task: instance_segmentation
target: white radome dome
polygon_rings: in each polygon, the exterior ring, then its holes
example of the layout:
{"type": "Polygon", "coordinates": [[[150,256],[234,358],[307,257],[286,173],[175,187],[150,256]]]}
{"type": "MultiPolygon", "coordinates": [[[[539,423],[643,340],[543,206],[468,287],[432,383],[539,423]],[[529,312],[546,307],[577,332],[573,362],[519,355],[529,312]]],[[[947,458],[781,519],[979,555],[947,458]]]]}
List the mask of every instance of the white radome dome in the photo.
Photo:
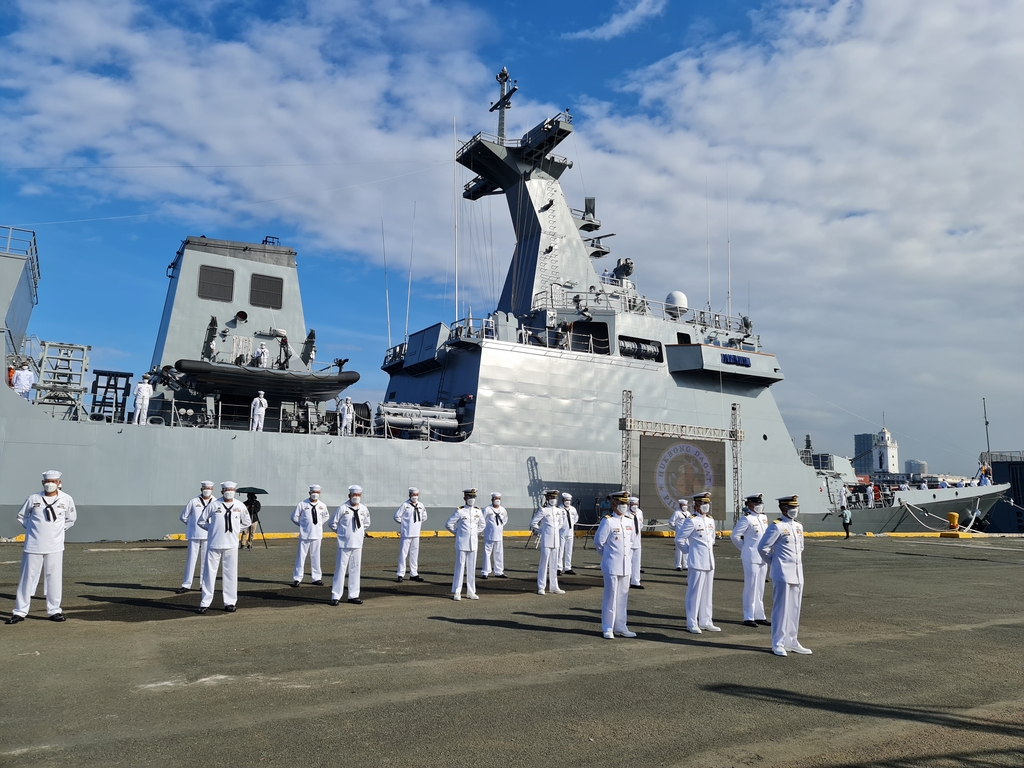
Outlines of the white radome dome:
{"type": "Polygon", "coordinates": [[[666,309],[669,314],[674,317],[678,317],[688,306],[688,301],[686,295],[681,291],[676,290],[669,293],[665,300],[666,309]]]}

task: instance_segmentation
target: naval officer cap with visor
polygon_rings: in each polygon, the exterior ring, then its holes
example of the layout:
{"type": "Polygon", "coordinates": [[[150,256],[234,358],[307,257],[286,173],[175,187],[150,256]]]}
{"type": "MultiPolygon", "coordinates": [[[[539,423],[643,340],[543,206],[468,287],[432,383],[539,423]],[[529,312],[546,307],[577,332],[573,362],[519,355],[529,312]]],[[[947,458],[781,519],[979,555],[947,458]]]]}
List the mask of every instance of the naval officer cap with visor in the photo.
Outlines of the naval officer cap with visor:
{"type": "Polygon", "coordinates": [[[752,494],[745,497],[745,501],[749,502],[753,502],[758,504],[763,503],[763,494],[759,493],[757,494],[752,494]]]}
{"type": "Polygon", "coordinates": [[[702,492],[704,493],[697,494],[692,497],[693,502],[698,505],[706,503],[709,504],[711,503],[711,495],[707,492],[702,492]]]}
{"type": "Polygon", "coordinates": [[[796,494],[791,496],[779,497],[777,500],[781,509],[786,509],[794,508],[799,506],[798,497],[796,494]]]}
{"type": "Polygon", "coordinates": [[[477,493],[477,489],[473,488],[468,488],[463,490],[464,497],[476,497],[477,493]]]}

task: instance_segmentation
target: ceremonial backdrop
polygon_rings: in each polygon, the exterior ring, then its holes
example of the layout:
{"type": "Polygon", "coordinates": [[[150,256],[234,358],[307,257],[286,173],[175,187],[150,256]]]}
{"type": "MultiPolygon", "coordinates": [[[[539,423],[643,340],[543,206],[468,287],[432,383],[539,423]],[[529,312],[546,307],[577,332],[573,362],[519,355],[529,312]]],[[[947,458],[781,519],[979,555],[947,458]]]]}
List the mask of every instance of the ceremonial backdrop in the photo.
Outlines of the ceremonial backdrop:
{"type": "Polygon", "coordinates": [[[724,521],[728,516],[726,506],[726,454],[724,441],[692,440],[641,435],[640,440],[640,468],[639,491],[640,504],[647,518],[670,514],[678,509],[677,500],[683,498],[690,500],[692,509],[692,496],[707,490],[712,494],[712,516],[724,521]]]}

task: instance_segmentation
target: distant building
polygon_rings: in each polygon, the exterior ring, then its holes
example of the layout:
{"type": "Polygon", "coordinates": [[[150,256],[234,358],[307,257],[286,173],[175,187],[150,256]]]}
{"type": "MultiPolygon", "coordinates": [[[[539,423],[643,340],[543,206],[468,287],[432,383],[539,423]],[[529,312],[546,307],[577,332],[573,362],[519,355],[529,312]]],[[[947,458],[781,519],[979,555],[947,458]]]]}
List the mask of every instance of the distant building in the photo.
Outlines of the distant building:
{"type": "Polygon", "coordinates": [[[872,471],[872,453],[876,436],[874,433],[865,433],[854,435],[855,442],[854,459],[853,464],[855,472],[859,475],[870,475],[872,471]]]}
{"type": "Polygon", "coordinates": [[[888,430],[884,428],[876,435],[872,453],[872,472],[881,473],[898,474],[898,445],[888,430]]]}
{"type": "Polygon", "coordinates": [[[928,465],[926,461],[911,459],[905,460],[905,473],[909,475],[924,475],[928,474],[928,465]]]}

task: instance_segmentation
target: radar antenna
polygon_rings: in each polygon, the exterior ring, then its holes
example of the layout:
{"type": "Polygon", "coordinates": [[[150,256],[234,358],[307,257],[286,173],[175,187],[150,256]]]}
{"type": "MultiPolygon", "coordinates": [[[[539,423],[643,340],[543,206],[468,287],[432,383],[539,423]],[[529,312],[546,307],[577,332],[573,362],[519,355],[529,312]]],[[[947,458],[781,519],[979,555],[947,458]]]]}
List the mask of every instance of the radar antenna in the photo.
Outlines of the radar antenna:
{"type": "Polygon", "coordinates": [[[496,75],[496,79],[500,86],[500,97],[498,101],[492,104],[489,110],[491,112],[498,111],[498,142],[501,146],[505,144],[505,111],[511,107],[511,96],[518,90],[517,81],[513,80],[511,89],[508,89],[509,74],[506,67],[505,67],[496,75]]]}

